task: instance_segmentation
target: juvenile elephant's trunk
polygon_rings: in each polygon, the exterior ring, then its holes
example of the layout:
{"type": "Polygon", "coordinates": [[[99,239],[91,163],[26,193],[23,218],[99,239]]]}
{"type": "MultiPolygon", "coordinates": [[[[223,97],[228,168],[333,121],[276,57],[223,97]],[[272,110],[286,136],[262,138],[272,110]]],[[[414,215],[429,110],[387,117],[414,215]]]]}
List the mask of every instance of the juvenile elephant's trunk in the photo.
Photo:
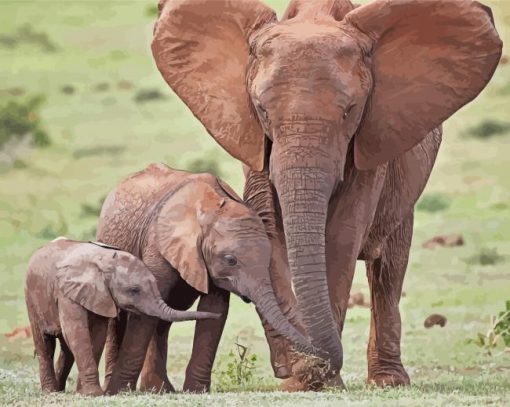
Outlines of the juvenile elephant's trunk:
{"type": "Polygon", "coordinates": [[[299,134],[295,139],[297,144],[292,148],[274,143],[271,159],[272,179],[277,192],[282,212],[283,222],[293,286],[304,326],[311,339],[313,345],[328,353],[331,370],[337,372],[342,368],[343,354],[339,333],[332,312],[329,296],[326,268],[325,234],[329,199],[333,190],[336,178],[334,169],[326,168],[328,151],[312,151],[306,138],[299,139],[299,134]]]}
{"type": "Polygon", "coordinates": [[[258,310],[275,330],[292,342],[295,349],[300,352],[312,355],[325,356],[320,350],[312,346],[309,340],[290,323],[279,307],[272,287],[270,281],[260,284],[250,297],[258,310]]]}
{"type": "Polygon", "coordinates": [[[147,315],[159,318],[163,320],[171,322],[186,321],[211,318],[215,319],[219,318],[220,315],[216,313],[203,312],[197,311],[184,311],[176,310],[170,307],[160,297],[152,301],[147,305],[139,307],[140,311],[147,315]]]}

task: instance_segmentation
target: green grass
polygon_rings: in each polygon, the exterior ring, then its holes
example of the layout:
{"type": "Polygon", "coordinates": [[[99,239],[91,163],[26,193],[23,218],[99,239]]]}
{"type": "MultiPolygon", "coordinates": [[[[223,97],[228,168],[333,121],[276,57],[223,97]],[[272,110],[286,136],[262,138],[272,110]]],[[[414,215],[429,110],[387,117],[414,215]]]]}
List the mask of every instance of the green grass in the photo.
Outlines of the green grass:
{"type": "MultiPolygon", "coordinates": [[[[442,149],[425,193],[448,203],[437,210],[437,202],[422,204],[428,209],[417,211],[413,247],[402,299],[403,337],[403,358],[414,384],[406,389],[379,390],[365,387],[366,364],[365,351],[369,327],[369,309],[360,308],[349,309],[343,337],[345,353],[343,376],[349,391],[296,394],[276,393],[279,382],[272,378],[267,347],[260,323],[253,308],[234,298],[215,367],[224,370],[227,356],[237,338],[258,356],[254,381],[245,390],[265,390],[251,394],[233,386],[234,393],[213,393],[207,396],[175,395],[126,395],[90,401],[72,394],[73,383],[69,394],[43,397],[39,391],[36,361],[30,339],[12,342],[0,335],[0,405],[90,404],[137,405],[336,405],[340,399],[354,405],[454,405],[507,404],[510,397],[510,353],[504,353],[501,345],[490,358],[467,340],[489,329],[489,316],[503,309],[510,296],[509,269],[510,238],[510,133],[488,138],[466,137],[473,128],[483,128],[483,123],[507,123],[508,117],[510,74],[509,64],[499,67],[490,85],[479,98],[446,122],[442,149]],[[466,244],[460,247],[426,250],[420,245],[435,234],[462,233],[466,244]],[[424,329],[423,322],[432,312],[447,316],[448,322],[445,328],[424,329]],[[491,263],[464,260],[480,258],[486,248],[496,251],[504,260],[491,263]]],[[[0,99],[7,100],[9,93],[42,94],[47,98],[40,115],[52,145],[22,154],[12,167],[2,169],[0,173],[0,333],[28,324],[22,291],[25,270],[29,255],[47,240],[61,234],[86,239],[93,237],[98,203],[119,180],[153,162],[162,161],[179,168],[208,168],[220,174],[240,193],[243,180],[240,164],[228,156],[206,133],[202,126],[164,83],[154,65],[149,48],[153,22],[146,9],[155,2],[70,2],[0,2],[0,35],[13,36],[28,22],[43,42],[56,45],[51,51],[34,41],[19,41],[14,48],[0,45],[0,99]],[[142,103],[137,103],[137,95],[144,95],[142,103]]],[[[182,323],[172,326],[168,372],[173,383],[180,389],[191,347],[192,323],[182,323]]],[[[510,39],[510,2],[485,1],[492,6],[500,34],[507,43],[510,39]]],[[[359,263],[353,288],[369,295],[363,268],[359,263]]],[[[281,12],[287,1],[267,1],[281,12]]]]}

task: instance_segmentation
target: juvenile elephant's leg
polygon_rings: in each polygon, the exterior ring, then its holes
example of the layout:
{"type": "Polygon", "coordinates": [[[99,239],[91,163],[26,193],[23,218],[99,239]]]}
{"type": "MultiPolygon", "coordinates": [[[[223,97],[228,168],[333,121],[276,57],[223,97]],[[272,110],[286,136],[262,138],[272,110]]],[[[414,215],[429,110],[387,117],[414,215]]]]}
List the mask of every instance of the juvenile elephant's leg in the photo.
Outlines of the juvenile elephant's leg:
{"type": "Polygon", "coordinates": [[[59,336],[60,350],[59,358],[56,363],[56,376],[58,391],[65,391],[66,382],[74,362],[74,357],[72,353],[64,339],[63,336],[59,336]]]}
{"type": "Polygon", "coordinates": [[[202,296],[199,301],[198,310],[219,313],[222,315],[219,319],[214,319],[200,320],[196,321],[196,325],[191,358],[187,366],[185,380],[183,388],[184,392],[195,392],[200,393],[209,391],[211,382],[211,372],[219,343],[228,313],[229,299],[229,293],[214,286],[210,286],[209,294],[202,296]]]}
{"type": "Polygon", "coordinates": [[[148,348],[141,374],[140,390],[145,391],[168,392],[175,392],[175,389],[168,378],[166,368],[168,352],[168,333],[172,323],[160,320],[152,337],[148,348]]]}
{"type": "Polygon", "coordinates": [[[120,349],[126,328],[127,322],[127,311],[120,311],[117,318],[113,318],[108,321],[105,358],[105,377],[104,390],[108,387],[116,361],[117,361],[120,349]]]}
{"type": "Polygon", "coordinates": [[[73,354],[78,368],[78,382],[80,394],[97,396],[104,394],[99,384],[98,366],[94,358],[93,347],[89,329],[88,311],[80,305],[72,301],[65,297],[59,297],[59,314],[61,327],[64,338],[73,354]]]}
{"type": "Polygon", "coordinates": [[[123,390],[135,390],[137,381],[143,365],[148,345],[156,327],[158,322],[157,318],[136,315],[132,313],[129,313],[125,332],[120,349],[117,360],[114,366],[106,391],[109,394],[116,394],[123,390]]]}
{"type": "Polygon", "coordinates": [[[45,334],[36,328],[37,329],[32,329],[36,353],[38,358],[39,366],[39,372],[41,387],[44,392],[55,392],[59,390],[58,387],[53,364],[56,338],[45,334]]]}
{"type": "Polygon", "coordinates": [[[401,321],[399,309],[399,302],[401,295],[403,282],[407,266],[412,237],[413,219],[412,212],[395,231],[388,237],[383,248],[381,257],[375,261],[367,262],[367,274],[371,292],[371,300],[372,306],[370,336],[367,352],[368,364],[368,382],[383,386],[409,385],[410,381],[409,377],[402,364],[400,348],[401,334],[401,321]]]}

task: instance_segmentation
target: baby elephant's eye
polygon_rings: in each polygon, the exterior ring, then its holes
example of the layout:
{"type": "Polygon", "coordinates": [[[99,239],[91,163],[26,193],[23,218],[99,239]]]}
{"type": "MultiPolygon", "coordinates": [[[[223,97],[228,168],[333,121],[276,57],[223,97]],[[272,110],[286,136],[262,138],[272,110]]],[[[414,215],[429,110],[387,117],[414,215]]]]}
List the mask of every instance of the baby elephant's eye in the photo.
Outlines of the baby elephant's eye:
{"type": "Polygon", "coordinates": [[[227,255],[224,256],[226,261],[229,266],[235,266],[237,264],[237,260],[235,256],[227,254],[227,255]]]}
{"type": "Polygon", "coordinates": [[[130,295],[136,295],[140,293],[141,291],[140,287],[135,286],[133,287],[129,287],[128,290],[127,290],[130,295]]]}

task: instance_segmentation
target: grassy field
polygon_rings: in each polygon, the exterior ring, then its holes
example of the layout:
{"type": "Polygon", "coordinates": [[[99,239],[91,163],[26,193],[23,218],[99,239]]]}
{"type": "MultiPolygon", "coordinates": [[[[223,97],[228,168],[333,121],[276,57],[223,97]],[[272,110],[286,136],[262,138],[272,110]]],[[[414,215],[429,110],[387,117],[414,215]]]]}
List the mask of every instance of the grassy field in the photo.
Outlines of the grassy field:
{"type": "MultiPolygon", "coordinates": [[[[446,122],[444,142],[434,171],[417,212],[413,248],[402,300],[403,328],[403,360],[414,384],[409,388],[384,390],[365,387],[369,308],[349,309],[344,336],[345,359],[343,374],[348,390],[344,392],[288,394],[277,392],[279,382],[272,378],[265,338],[253,308],[234,298],[215,367],[213,394],[205,396],[136,394],[90,400],[70,394],[43,397],[38,386],[37,365],[30,339],[11,340],[0,335],[0,404],[7,405],[258,405],[337,405],[340,399],[353,405],[508,405],[510,398],[510,353],[505,352],[501,343],[490,354],[467,341],[490,329],[489,316],[504,309],[504,302],[510,299],[510,138],[508,108],[510,100],[510,64],[500,65],[491,84],[478,99],[446,122]],[[236,340],[249,347],[249,352],[257,355],[253,377],[243,387],[224,379],[236,340]],[[462,234],[465,244],[459,247],[426,249],[421,244],[437,234],[462,234]],[[424,329],[423,320],[432,313],[442,314],[449,320],[444,328],[424,329]]],[[[243,181],[241,166],[218,147],[178,98],[167,88],[154,65],[149,48],[154,17],[147,10],[157,1],[0,1],[0,105],[11,99],[21,100],[28,95],[42,94],[46,99],[39,116],[52,142],[48,147],[22,150],[17,156],[0,164],[0,333],[28,324],[22,289],[28,256],[47,240],[62,235],[85,239],[93,238],[97,212],[104,196],[121,178],[154,162],[164,162],[176,167],[193,169],[212,168],[240,192],[243,181]]],[[[172,327],[168,371],[177,389],[182,385],[185,366],[190,352],[193,323],[181,323],[172,327]]],[[[486,1],[493,9],[500,36],[510,42],[510,1],[486,1]]],[[[353,289],[368,295],[363,265],[359,264],[353,289]]],[[[267,1],[281,13],[287,1],[267,1]]]]}

